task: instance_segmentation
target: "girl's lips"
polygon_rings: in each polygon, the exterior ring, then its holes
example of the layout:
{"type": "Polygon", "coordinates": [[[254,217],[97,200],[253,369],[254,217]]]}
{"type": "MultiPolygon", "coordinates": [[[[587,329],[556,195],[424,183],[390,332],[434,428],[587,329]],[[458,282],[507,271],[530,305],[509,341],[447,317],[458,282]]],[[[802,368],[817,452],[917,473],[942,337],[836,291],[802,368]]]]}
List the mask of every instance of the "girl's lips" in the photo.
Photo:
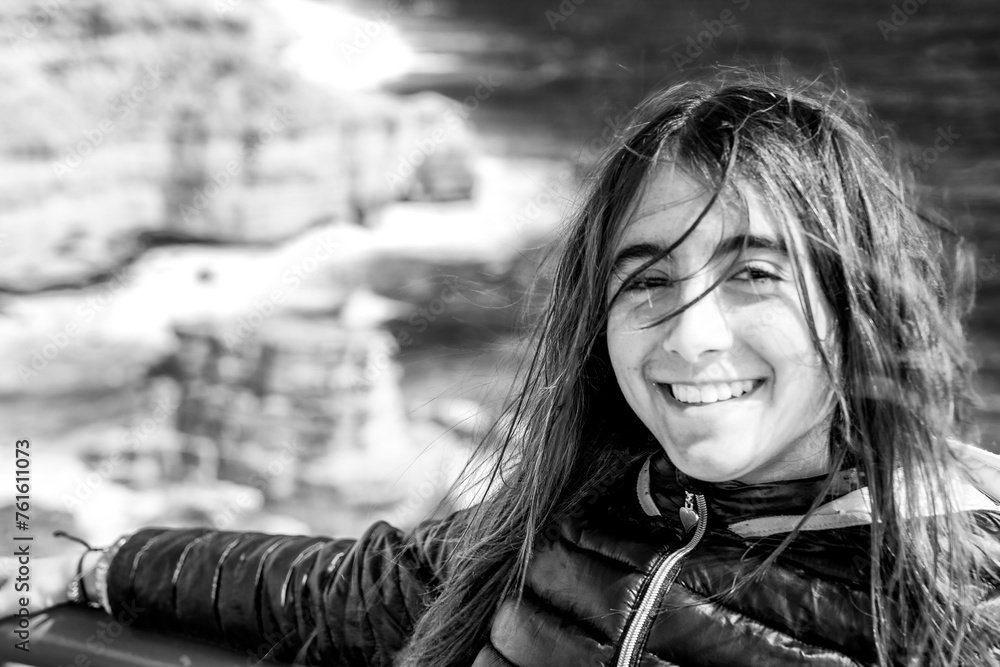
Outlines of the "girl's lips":
{"type": "Polygon", "coordinates": [[[657,383],[657,385],[668,400],[675,405],[681,408],[701,408],[715,405],[733,403],[741,401],[746,398],[755,394],[766,381],[766,377],[754,380],[750,390],[737,397],[703,403],[681,401],[674,397],[669,384],[665,384],[657,383]]]}

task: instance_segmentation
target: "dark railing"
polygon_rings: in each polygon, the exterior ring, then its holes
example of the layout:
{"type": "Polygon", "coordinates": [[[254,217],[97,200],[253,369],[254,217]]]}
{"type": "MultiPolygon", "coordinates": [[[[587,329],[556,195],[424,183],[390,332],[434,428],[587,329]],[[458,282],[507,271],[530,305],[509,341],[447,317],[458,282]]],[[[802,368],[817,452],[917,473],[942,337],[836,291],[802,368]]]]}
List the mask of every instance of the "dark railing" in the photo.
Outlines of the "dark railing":
{"type": "Polygon", "coordinates": [[[133,628],[117,622],[101,611],[72,605],[61,605],[32,615],[28,652],[16,649],[18,622],[16,616],[0,620],[0,667],[11,665],[25,665],[33,667],[277,667],[279,663],[262,661],[251,651],[242,654],[207,644],[133,628]]]}

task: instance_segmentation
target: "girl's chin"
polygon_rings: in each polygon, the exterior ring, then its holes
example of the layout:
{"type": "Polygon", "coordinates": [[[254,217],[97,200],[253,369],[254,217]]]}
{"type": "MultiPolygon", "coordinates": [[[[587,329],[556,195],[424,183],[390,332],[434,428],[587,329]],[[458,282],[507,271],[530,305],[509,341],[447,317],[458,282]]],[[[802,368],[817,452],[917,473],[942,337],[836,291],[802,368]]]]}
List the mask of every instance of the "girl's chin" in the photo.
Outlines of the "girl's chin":
{"type": "Polygon", "coordinates": [[[685,467],[677,467],[689,477],[705,482],[714,483],[719,483],[733,481],[739,477],[742,472],[728,469],[697,467],[685,469],[685,467]]]}
{"type": "Polygon", "coordinates": [[[724,460],[720,460],[715,457],[703,457],[691,456],[697,452],[686,451],[682,454],[673,453],[667,448],[667,454],[673,464],[682,472],[689,477],[707,482],[725,482],[735,480],[749,472],[743,461],[730,457],[724,460]]]}

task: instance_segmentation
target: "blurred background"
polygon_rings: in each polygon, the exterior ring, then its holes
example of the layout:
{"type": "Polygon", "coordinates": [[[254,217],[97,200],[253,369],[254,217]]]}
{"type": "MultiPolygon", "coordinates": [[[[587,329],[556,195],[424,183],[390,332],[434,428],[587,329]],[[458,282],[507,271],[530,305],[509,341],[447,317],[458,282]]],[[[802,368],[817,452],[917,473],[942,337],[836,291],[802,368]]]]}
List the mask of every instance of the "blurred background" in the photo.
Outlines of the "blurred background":
{"type": "MultiPolygon", "coordinates": [[[[52,550],[51,529],[64,528],[102,545],[141,525],[204,525],[229,530],[356,535],[377,518],[408,528],[432,513],[483,428],[495,419],[540,301],[532,285],[559,224],[576,203],[580,186],[629,109],[648,93],[719,64],[750,64],[812,76],[833,71],[893,126],[922,185],[977,247],[978,306],[970,321],[984,401],[979,416],[985,446],[996,449],[1000,412],[998,216],[1000,212],[1000,15],[989,0],[658,0],[4,0],[0,12],[0,410],[3,470],[12,471],[15,439],[31,440],[31,527],[40,551],[52,550]]],[[[4,516],[12,516],[13,483],[0,496],[4,516]]]]}

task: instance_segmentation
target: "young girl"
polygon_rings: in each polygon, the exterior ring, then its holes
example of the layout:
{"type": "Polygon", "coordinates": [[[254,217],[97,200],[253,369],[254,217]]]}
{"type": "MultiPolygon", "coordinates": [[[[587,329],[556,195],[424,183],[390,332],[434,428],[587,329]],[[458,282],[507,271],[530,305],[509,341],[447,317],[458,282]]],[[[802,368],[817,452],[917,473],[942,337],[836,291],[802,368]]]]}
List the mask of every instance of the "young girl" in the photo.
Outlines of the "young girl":
{"type": "Polygon", "coordinates": [[[51,564],[52,600],[94,601],[115,615],[141,608],[136,624],[245,648],[268,647],[259,657],[328,665],[487,666],[1000,665],[1000,458],[969,445],[970,365],[961,325],[970,297],[961,240],[939,221],[919,213],[911,182],[864,110],[834,90],[789,86],[745,74],[727,80],[679,85],[641,105],[619,145],[605,158],[579,215],[567,227],[551,295],[519,392],[487,446],[497,454],[488,492],[478,505],[405,534],[380,522],[356,540],[158,529],[141,530],[107,550],[51,564]]]}

